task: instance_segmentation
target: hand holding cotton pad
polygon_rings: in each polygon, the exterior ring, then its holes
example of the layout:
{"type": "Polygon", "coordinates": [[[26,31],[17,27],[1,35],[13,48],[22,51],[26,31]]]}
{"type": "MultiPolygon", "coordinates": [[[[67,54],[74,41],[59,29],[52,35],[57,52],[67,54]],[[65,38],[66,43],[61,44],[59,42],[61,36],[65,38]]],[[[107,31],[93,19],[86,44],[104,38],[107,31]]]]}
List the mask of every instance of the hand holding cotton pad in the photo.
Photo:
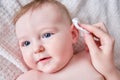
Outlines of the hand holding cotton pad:
{"type": "MultiPolygon", "coordinates": [[[[81,27],[79,24],[79,19],[77,18],[73,18],[72,21],[75,26],[78,30],[82,30],[81,31],[89,34],[91,32],[89,32],[81,27]]],[[[95,37],[94,38],[95,41],[99,41],[99,39],[95,37]]],[[[82,34],[81,33],[81,35],[82,35],[82,34]]]]}

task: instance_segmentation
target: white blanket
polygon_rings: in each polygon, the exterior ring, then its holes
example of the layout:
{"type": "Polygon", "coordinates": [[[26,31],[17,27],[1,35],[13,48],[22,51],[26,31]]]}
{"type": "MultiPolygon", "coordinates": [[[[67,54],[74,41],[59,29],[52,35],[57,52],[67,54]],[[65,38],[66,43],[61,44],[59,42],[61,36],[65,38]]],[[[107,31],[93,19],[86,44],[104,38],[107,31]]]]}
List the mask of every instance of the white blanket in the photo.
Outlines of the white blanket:
{"type": "MultiPolygon", "coordinates": [[[[23,72],[27,71],[27,68],[22,58],[20,50],[19,50],[17,42],[14,31],[14,27],[12,23],[12,19],[14,15],[20,8],[22,6],[31,1],[29,0],[0,0],[0,80],[14,80],[17,76],[23,72]]],[[[104,22],[110,33],[115,39],[116,40],[115,47],[115,61],[116,65],[120,70],[120,50],[119,52],[120,46],[120,9],[120,0],[58,0],[61,2],[66,6],[71,14],[72,18],[74,17],[78,17],[79,18],[81,23],[93,24],[99,22],[104,22]]],[[[76,49],[78,49],[77,47],[76,49]]]]}

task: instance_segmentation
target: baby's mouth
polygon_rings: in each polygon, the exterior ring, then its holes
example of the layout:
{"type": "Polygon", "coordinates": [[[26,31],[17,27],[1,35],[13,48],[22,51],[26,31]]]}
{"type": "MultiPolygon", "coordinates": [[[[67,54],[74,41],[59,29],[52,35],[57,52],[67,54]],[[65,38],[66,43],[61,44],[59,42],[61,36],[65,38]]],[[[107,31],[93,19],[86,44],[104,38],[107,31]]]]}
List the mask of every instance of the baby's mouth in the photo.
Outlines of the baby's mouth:
{"type": "Polygon", "coordinates": [[[38,62],[43,63],[44,63],[48,62],[51,58],[52,57],[45,57],[40,59],[35,63],[40,63],[38,62]]]}

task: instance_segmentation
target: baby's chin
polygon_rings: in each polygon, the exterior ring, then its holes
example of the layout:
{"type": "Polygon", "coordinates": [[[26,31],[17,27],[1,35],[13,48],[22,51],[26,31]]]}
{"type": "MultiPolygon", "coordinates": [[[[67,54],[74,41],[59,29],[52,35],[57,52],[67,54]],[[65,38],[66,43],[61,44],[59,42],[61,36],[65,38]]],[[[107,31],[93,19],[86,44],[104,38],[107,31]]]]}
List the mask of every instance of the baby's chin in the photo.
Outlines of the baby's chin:
{"type": "Polygon", "coordinates": [[[38,70],[43,72],[46,73],[54,73],[59,72],[63,69],[65,68],[69,61],[65,60],[67,61],[56,60],[52,60],[48,63],[44,64],[39,63],[37,64],[37,68],[38,70]]]}

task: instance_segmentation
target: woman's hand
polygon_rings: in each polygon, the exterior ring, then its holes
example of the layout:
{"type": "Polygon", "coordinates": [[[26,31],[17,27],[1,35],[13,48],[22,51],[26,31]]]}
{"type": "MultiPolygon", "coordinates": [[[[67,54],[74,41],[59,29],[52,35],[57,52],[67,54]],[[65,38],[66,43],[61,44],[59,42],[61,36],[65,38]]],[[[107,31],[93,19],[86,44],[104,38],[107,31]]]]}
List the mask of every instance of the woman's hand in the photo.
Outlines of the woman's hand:
{"type": "Polygon", "coordinates": [[[95,69],[106,77],[108,77],[109,76],[110,78],[110,74],[115,71],[116,71],[116,67],[115,66],[113,56],[114,58],[114,42],[115,42],[114,38],[110,35],[106,29],[104,24],[102,23],[96,23],[98,24],[90,25],[81,24],[79,25],[91,33],[87,34],[89,33],[84,33],[84,36],[85,42],[89,50],[89,51],[91,58],[92,63],[95,69]],[[95,41],[94,37],[95,38],[96,38],[100,41],[95,41]]]}

